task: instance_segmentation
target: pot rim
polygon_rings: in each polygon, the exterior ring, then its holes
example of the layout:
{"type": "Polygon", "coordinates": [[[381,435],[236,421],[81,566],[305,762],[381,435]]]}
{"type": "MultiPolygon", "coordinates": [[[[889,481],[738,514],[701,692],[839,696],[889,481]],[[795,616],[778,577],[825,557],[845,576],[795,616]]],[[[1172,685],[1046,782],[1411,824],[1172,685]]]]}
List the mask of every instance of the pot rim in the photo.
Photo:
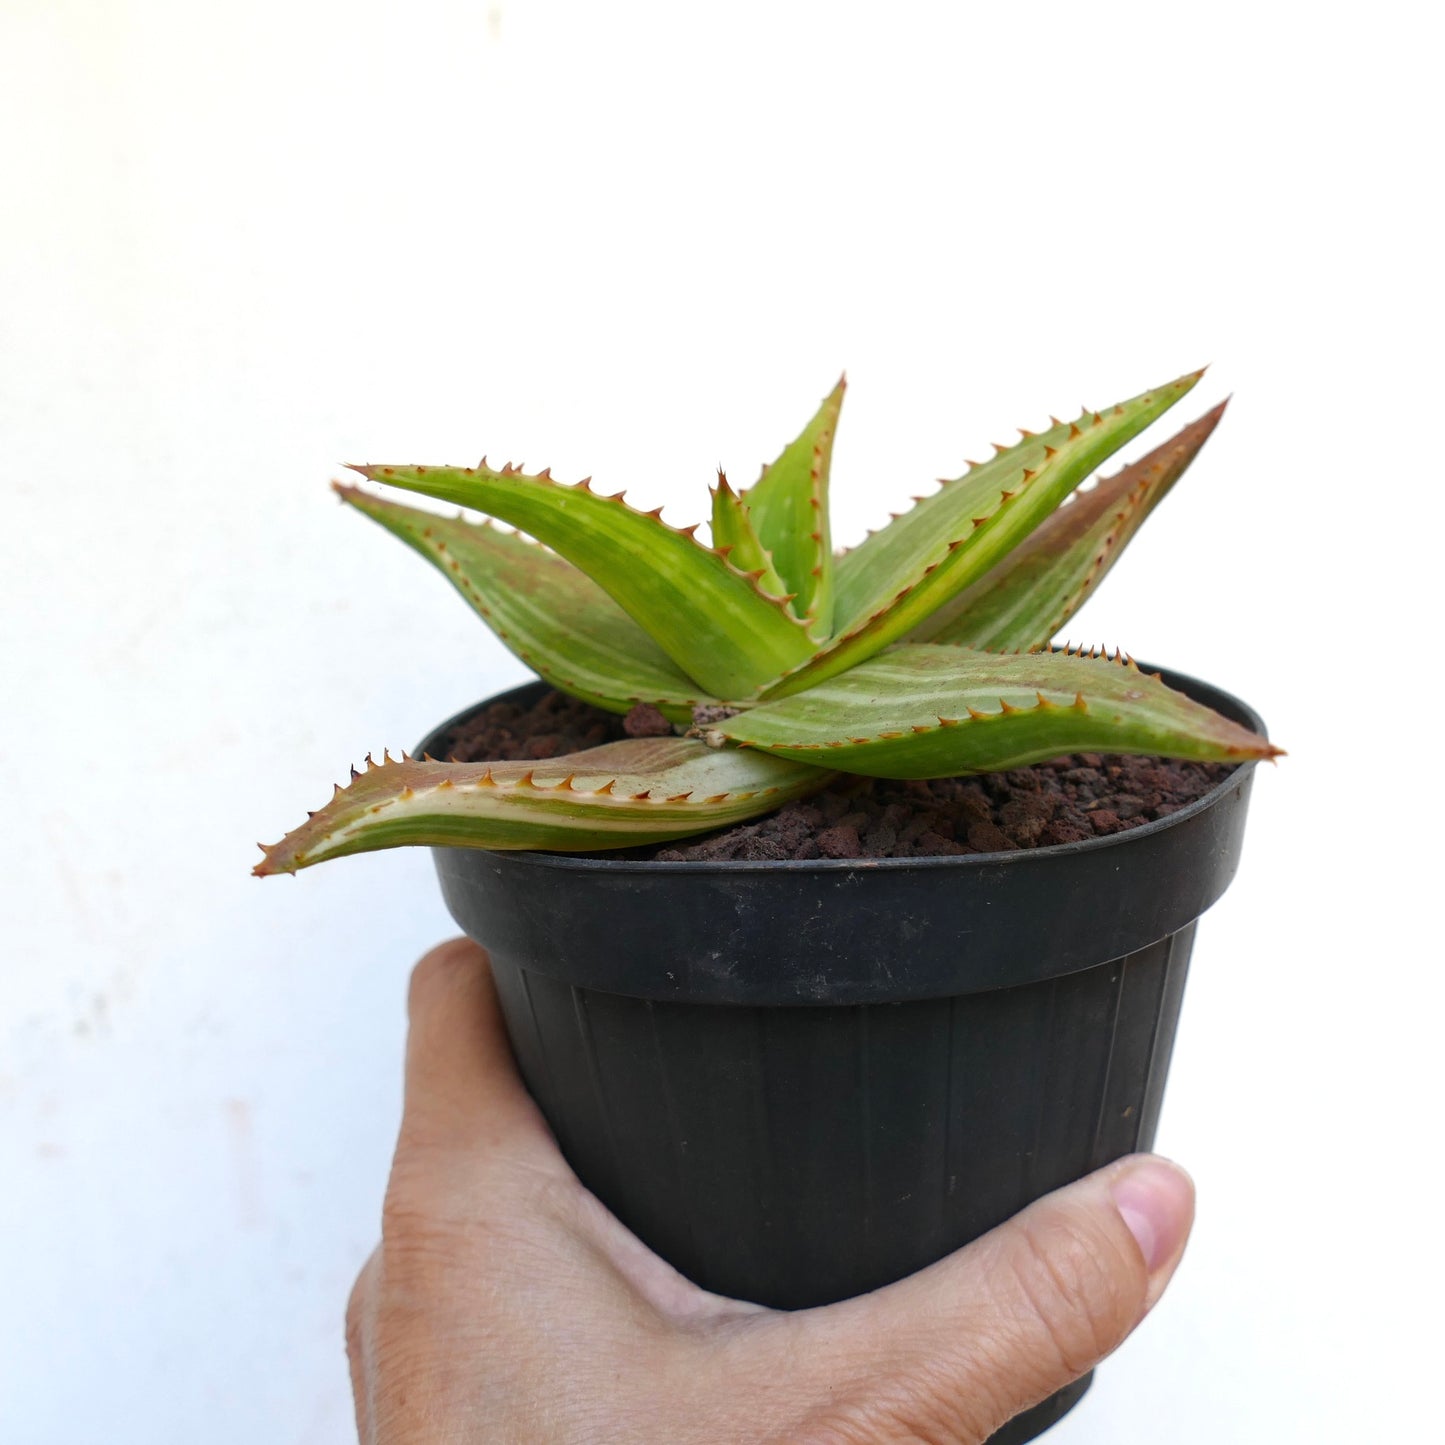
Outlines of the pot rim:
{"type": "MultiPolygon", "coordinates": [[[[756,873],[828,873],[856,871],[896,871],[1018,866],[1042,858],[1058,858],[1133,844],[1179,824],[1208,809],[1256,765],[1256,759],[1238,763],[1205,794],[1164,817],[1114,834],[1068,843],[996,852],[902,858],[691,860],[623,859],[601,855],[558,853],[530,850],[463,849],[457,851],[494,854],[515,864],[612,875],[678,873],[690,875],[756,873]]],[[[1141,670],[1159,675],[1166,685],[1189,694],[1267,738],[1267,728],[1256,711],[1236,696],[1191,675],[1140,661],[1141,670]]],[[[417,757],[429,751],[435,740],[486,705],[535,688],[552,687],[541,678],[473,702],[433,728],[416,748],[417,757]]]]}

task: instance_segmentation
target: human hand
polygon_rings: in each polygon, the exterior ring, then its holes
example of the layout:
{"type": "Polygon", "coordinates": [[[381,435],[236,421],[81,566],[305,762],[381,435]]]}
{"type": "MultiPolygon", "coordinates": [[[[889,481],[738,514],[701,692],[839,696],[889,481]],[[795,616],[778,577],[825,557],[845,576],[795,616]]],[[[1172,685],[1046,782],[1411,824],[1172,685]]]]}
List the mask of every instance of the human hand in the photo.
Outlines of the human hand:
{"type": "Polygon", "coordinates": [[[1123,1160],[1040,1201],[976,1242],[903,1281],[854,1300],[790,1314],[712,1295],[689,1283],[627,1231],[576,1179],[516,1073],[483,950],[460,938],[431,951],[412,975],[403,1122],[383,1211],[382,1243],[362,1269],[347,1310],[347,1342],[361,1445],[508,1445],[513,1442],[626,1445],[783,1441],[830,1445],[910,1441],[976,1445],[1008,1419],[1079,1377],[1120,1344],[1156,1302],[1177,1265],[1193,1218],[1193,1187],[1181,1170],[1146,1155],[1123,1160]]]}

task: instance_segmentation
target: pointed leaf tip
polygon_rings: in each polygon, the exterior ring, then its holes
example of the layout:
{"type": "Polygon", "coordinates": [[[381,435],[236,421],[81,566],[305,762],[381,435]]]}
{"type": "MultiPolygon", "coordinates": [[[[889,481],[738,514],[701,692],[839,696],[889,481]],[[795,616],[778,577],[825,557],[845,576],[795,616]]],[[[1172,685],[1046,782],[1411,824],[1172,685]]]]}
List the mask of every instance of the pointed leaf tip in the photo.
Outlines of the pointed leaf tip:
{"type": "Polygon", "coordinates": [[[653,703],[677,721],[689,716],[692,705],[708,697],[597,584],[560,556],[518,534],[425,511],[351,487],[342,489],[341,498],[412,548],[440,571],[506,646],[555,687],[614,712],[627,712],[639,697],[653,703]]]}
{"type": "Polygon", "coordinates": [[[1013,550],[1105,459],[1171,406],[1196,379],[1185,377],[1178,388],[1157,389],[1120,404],[1120,414],[1105,420],[1088,411],[1066,429],[1059,426],[1007,449],[995,443],[996,457],[953,481],[844,556],[838,571],[838,608],[844,623],[826,649],[765,690],[766,698],[789,695],[843,671],[918,629],[1013,550]],[[961,535],[965,542],[939,563],[939,552],[961,535]]]}
{"type": "Polygon", "coordinates": [[[833,561],[827,500],[832,453],[847,379],[843,375],[804,429],[763,472],[758,481],[741,496],[761,548],[767,553],[787,592],[795,594],[794,614],[807,620],[814,639],[825,638],[831,629],[833,613],[833,561]]]}
{"type": "Polygon", "coordinates": [[[1081,751],[1118,752],[1233,762],[1272,757],[1276,750],[1268,741],[1157,680],[1108,658],[1063,653],[995,654],[947,645],[902,645],[796,696],[755,707],[717,725],[732,740],[763,750],[817,746],[837,749],[833,759],[846,772],[893,778],[922,778],[1001,770],[1081,751]],[[950,729],[945,720],[966,713],[968,720],[950,729]]]}
{"type": "Polygon", "coordinates": [[[681,530],[627,505],[621,492],[608,499],[583,486],[563,487],[509,464],[500,471],[469,472],[445,467],[368,468],[365,475],[489,514],[537,539],[598,583],[680,668],[713,696],[747,697],[765,682],[806,658],[816,646],[805,627],[775,596],[766,594],[681,530]]]}
{"type": "Polygon", "coordinates": [[[714,750],[692,739],[664,737],[628,740],[545,762],[476,764],[402,763],[367,773],[277,845],[265,847],[257,875],[288,872],[346,854],[409,845],[576,850],[616,848],[686,836],[754,816],[823,787],[834,774],[813,766],[734,748],[714,750]]]}
{"type": "Polygon", "coordinates": [[[1188,468],[1222,417],[1226,403],[1220,403],[1143,457],[1068,499],[978,582],[958,592],[911,633],[910,641],[948,641],[978,648],[1037,648],[1056,635],[1107,573],[1156,506],[1188,468]]]}

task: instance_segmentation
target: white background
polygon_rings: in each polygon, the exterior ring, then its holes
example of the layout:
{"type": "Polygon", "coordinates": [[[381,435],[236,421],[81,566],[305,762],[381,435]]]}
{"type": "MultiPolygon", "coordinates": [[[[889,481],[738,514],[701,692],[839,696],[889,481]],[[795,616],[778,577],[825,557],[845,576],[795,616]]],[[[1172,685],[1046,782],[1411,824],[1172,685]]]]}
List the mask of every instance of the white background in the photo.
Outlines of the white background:
{"type": "Polygon", "coordinates": [[[0,1441],[330,1445],[351,1438],[339,1316],[352,1276],[372,1243],[398,1108],[405,977],[416,955],[449,930],[423,853],[376,854],[266,884],[248,878],[255,838],[275,839],[369,748],[409,746],[438,719],[523,671],[410,552],[334,503],[325,485],[341,460],[526,460],[697,519],[716,463],[741,479],[796,431],[845,365],[851,382],[834,470],[840,542],[994,440],[1085,401],[1097,407],[1212,360],[1180,420],[1235,392],[1226,424],[1070,634],[1208,677],[1256,703],[1291,756],[1260,774],[1243,873],[1202,929],[1159,1143],[1198,1176],[1198,1232],[1171,1294],[1051,1442],[1129,1444],[1426,1439],[1425,1369],[1438,1355],[1439,928],[1429,917],[1440,826],[1438,717],[1440,290],[1438,41],[1425,7],[1249,4],[492,4],[6,0],[0,8],[0,721],[5,799],[0,839],[0,1441]]]}

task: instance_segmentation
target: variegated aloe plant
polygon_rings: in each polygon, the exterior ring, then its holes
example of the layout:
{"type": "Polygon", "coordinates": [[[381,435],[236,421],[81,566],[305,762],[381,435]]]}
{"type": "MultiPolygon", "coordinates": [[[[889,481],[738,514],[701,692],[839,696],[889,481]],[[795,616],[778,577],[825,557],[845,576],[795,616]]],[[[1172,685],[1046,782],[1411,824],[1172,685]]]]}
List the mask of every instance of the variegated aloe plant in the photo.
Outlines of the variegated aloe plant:
{"type": "Polygon", "coordinates": [[[1126,656],[1049,645],[1190,462],[1222,414],[1222,405],[1119,474],[1073,496],[1099,465],[1191,390],[1197,372],[1109,408],[1031,432],[923,498],[857,547],[835,556],[829,534],[828,471],[845,385],[840,382],[801,434],[747,491],[736,492],[721,473],[712,495],[711,544],[613,496],[513,467],[362,466],[362,476],[490,515],[518,532],[418,510],[338,484],[339,495],[434,563],[513,652],[556,688],[617,714],[648,703],[675,725],[675,737],[637,737],[544,762],[469,764],[403,758],[369,766],[264,856],[257,873],[288,872],[345,854],[409,844],[560,850],[608,849],[675,839],[760,815],[848,773],[891,778],[926,778],[1007,769],[1081,750],[1234,761],[1274,756],[1270,743],[1145,674],[1126,656]]]}

